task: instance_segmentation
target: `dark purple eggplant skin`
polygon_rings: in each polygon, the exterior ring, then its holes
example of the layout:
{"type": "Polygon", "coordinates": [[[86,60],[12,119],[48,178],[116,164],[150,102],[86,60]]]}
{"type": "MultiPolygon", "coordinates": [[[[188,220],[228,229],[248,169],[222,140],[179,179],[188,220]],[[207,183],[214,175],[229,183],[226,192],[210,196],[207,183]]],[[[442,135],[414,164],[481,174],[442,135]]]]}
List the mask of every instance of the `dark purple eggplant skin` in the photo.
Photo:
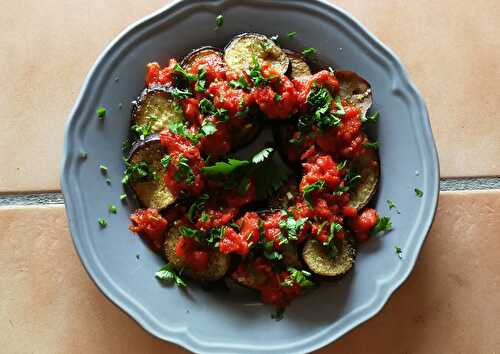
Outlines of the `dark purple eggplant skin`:
{"type": "Polygon", "coordinates": [[[132,145],[130,149],[130,151],[127,157],[126,156],[127,161],[129,161],[133,154],[139,149],[148,144],[161,142],[160,141],[160,137],[159,133],[154,133],[144,138],[144,140],[136,140],[132,145]]]}
{"type": "Polygon", "coordinates": [[[154,92],[159,92],[167,94],[169,94],[169,92],[170,88],[165,86],[159,85],[154,85],[154,86],[147,88],[145,88],[137,98],[133,101],[132,102],[131,120],[135,122],[135,119],[136,113],[139,108],[141,103],[148,94],[154,92]]]}
{"type": "Polygon", "coordinates": [[[209,51],[212,53],[216,53],[220,54],[220,55],[223,60],[223,52],[221,49],[211,46],[205,46],[198,48],[191,51],[183,58],[180,64],[183,68],[187,69],[187,68],[191,63],[193,61],[197,58],[197,56],[201,54],[201,52],[205,51],[209,51]]]}
{"type": "MultiPolygon", "coordinates": [[[[296,59],[301,61],[307,66],[309,70],[309,74],[307,75],[312,75],[312,69],[309,64],[307,58],[301,53],[297,51],[289,49],[283,48],[282,49],[289,58],[290,62],[286,75],[291,79],[301,78],[299,77],[301,76],[297,77],[294,74],[294,64],[293,60],[296,59]]],[[[307,76],[305,75],[301,75],[302,77],[307,76]]]]}

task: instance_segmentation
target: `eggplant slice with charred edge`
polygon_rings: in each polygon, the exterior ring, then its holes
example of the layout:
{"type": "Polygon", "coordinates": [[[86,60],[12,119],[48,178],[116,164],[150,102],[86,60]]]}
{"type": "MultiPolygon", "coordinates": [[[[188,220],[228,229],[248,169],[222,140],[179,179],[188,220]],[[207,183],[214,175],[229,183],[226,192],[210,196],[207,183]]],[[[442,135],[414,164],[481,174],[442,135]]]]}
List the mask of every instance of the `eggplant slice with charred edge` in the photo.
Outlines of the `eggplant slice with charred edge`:
{"type": "Polygon", "coordinates": [[[290,73],[289,75],[291,79],[302,79],[312,75],[312,72],[303,55],[295,51],[287,49],[283,49],[289,59],[290,63],[290,73]]]}
{"type": "Polygon", "coordinates": [[[356,251],[352,244],[346,240],[342,240],[337,247],[339,253],[333,258],[329,255],[326,248],[317,240],[309,239],[305,244],[302,252],[303,260],[312,272],[318,275],[329,277],[337,277],[345,274],[351,269],[355,261],[356,251]]]}
{"type": "Polygon", "coordinates": [[[368,82],[353,71],[335,71],[335,76],[339,82],[339,95],[343,98],[347,98],[350,103],[361,110],[361,118],[365,117],[372,104],[372,91],[368,82]]]}
{"type": "Polygon", "coordinates": [[[176,199],[173,194],[169,191],[164,182],[164,178],[166,171],[161,164],[161,160],[167,153],[166,149],[162,146],[158,133],[147,137],[145,140],[137,141],[132,147],[128,162],[130,166],[140,166],[141,164],[149,171],[151,175],[141,177],[136,170],[130,177],[130,186],[136,195],[138,200],[144,207],[149,208],[163,209],[174,203],[176,199]]]}
{"type": "Polygon", "coordinates": [[[168,88],[160,86],[155,86],[151,88],[146,88],[141,94],[134,104],[131,117],[132,117],[132,129],[137,130],[148,131],[152,133],[158,132],[168,127],[170,122],[183,122],[184,120],[182,109],[174,97],[170,95],[168,88]],[[146,127],[150,129],[143,129],[146,127]]]}
{"type": "Polygon", "coordinates": [[[267,64],[271,65],[275,70],[282,74],[287,72],[289,64],[289,59],[282,49],[266,36],[261,34],[251,33],[244,33],[233,38],[230,43],[226,46],[225,51],[224,58],[228,66],[234,70],[240,69],[241,70],[249,69],[253,64],[254,57],[260,65],[267,64]]]}
{"type": "Polygon", "coordinates": [[[184,259],[176,255],[176,248],[179,241],[182,236],[179,231],[178,227],[174,225],[167,230],[164,246],[164,255],[166,259],[173,268],[179,271],[181,271],[191,279],[206,282],[216,281],[224,277],[230,266],[230,256],[220,253],[217,249],[211,248],[207,249],[209,259],[208,263],[208,267],[206,270],[199,272],[194,272],[185,264],[184,259]]]}
{"type": "Polygon", "coordinates": [[[350,192],[350,197],[349,206],[353,207],[359,210],[366,206],[377,191],[380,171],[379,160],[377,152],[370,149],[365,149],[365,153],[352,161],[349,167],[362,177],[350,192]]]}
{"type": "Polygon", "coordinates": [[[181,65],[184,69],[189,70],[193,64],[202,58],[211,55],[215,55],[220,58],[221,62],[224,63],[224,59],[223,54],[221,50],[217,48],[209,46],[205,46],[193,50],[184,57],[181,62],[181,65]]]}

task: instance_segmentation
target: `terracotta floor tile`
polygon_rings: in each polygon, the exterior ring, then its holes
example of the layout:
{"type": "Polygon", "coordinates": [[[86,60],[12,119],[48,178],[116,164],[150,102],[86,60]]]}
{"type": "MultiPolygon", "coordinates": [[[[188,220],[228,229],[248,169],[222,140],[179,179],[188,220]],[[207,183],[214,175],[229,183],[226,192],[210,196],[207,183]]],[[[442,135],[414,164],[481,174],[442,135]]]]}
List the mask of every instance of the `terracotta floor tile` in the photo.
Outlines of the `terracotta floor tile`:
{"type": "MultiPolygon", "coordinates": [[[[0,192],[60,189],[58,171],[63,139],[63,127],[87,72],[97,56],[113,37],[129,24],[165,4],[166,0],[135,1],[125,0],[92,1],[20,0],[7,3],[0,15],[0,31],[5,34],[0,38],[0,75],[2,79],[0,101],[0,114],[3,128],[0,132],[0,164],[5,172],[0,174],[0,192]]],[[[442,176],[500,175],[500,129],[495,128],[500,103],[495,97],[500,88],[500,26],[496,26],[500,6],[497,0],[478,0],[472,6],[452,0],[438,1],[427,0],[412,2],[400,0],[368,1],[360,0],[338,0],[338,4],[348,9],[402,58],[427,100],[440,153],[442,176]]]]}
{"type": "Polygon", "coordinates": [[[500,91],[500,29],[498,25],[500,6],[499,0],[478,0],[473,3],[450,0],[435,1],[431,0],[411,1],[401,0],[368,1],[362,0],[336,0],[332,1],[350,12],[400,57],[426,100],[439,151],[442,177],[500,175],[500,129],[498,129],[498,112],[500,108],[500,100],[487,97],[496,97],[494,93],[500,91]]]}
{"type": "MultiPolygon", "coordinates": [[[[497,323],[500,316],[500,276],[498,272],[500,268],[500,191],[490,192],[442,193],[436,221],[412,276],[391,299],[380,315],[325,349],[320,353],[404,353],[415,354],[500,353],[500,328],[497,323]]],[[[179,353],[184,352],[175,346],[164,343],[146,334],[138,325],[105,299],[89,279],[75,254],[67,229],[64,209],[60,206],[47,207],[0,208],[0,294],[0,347],[8,353],[156,353],[179,353]],[[64,333],[53,328],[65,328],[64,333]]]]}

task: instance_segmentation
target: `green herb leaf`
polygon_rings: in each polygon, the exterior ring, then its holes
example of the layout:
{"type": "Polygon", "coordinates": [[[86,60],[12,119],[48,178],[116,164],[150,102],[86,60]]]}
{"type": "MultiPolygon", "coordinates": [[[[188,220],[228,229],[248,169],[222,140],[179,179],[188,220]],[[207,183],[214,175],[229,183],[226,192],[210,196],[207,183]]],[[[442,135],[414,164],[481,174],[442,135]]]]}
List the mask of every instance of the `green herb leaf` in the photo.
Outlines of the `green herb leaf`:
{"type": "Polygon", "coordinates": [[[116,205],[112,204],[109,204],[108,207],[108,211],[113,214],[116,214],[117,213],[117,209],[116,205]]]}
{"type": "Polygon", "coordinates": [[[279,35],[276,34],[276,35],[271,36],[270,38],[273,42],[278,43],[279,39],[279,35]]]}
{"type": "Polygon", "coordinates": [[[270,154],[275,150],[271,147],[267,148],[265,148],[256,154],[252,157],[252,162],[255,164],[261,163],[262,162],[270,156],[270,154]]]}
{"type": "Polygon", "coordinates": [[[390,218],[386,216],[384,216],[380,218],[375,226],[370,233],[371,235],[375,235],[379,233],[380,232],[386,232],[392,230],[392,224],[390,218]]]}
{"type": "Polygon", "coordinates": [[[341,99],[340,96],[336,96],[335,98],[335,102],[337,110],[333,113],[333,114],[337,116],[341,116],[345,115],[345,111],[342,105],[341,99]]]}
{"type": "Polygon", "coordinates": [[[373,142],[370,142],[363,144],[364,147],[369,149],[378,150],[379,148],[379,142],[377,141],[373,142]]]}
{"type": "Polygon", "coordinates": [[[315,283],[310,280],[309,277],[311,277],[311,273],[308,272],[304,270],[299,270],[295,268],[291,267],[288,267],[287,270],[290,274],[290,279],[301,287],[305,288],[306,287],[311,287],[315,285],[315,283]]]}
{"type": "Polygon", "coordinates": [[[191,223],[195,223],[199,210],[204,206],[206,202],[209,198],[209,194],[202,194],[190,207],[186,215],[188,219],[191,223]]]}
{"type": "Polygon", "coordinates": [[[344,160],[338,164],[337,165],[337,170],[340,171],[341,171],[346,167],[347,161],[348,160],[344,160]]]}
{"type": "Polygon", "coordinates": [[[183,225],[179,227],[179,233],[183,236],[193,238],[199,241],[199,242],[203,242],[205,238],[205,234],[203,231],[193,228],[183,225]]]}
{"type": "Polygon", "coordinates": [[[188,286],[176,272],[170,264],[166,264],[166,265],[156,272],[155,275],[157,278],[163,281],[174,282],[174,284],[181,288],[184,288],[188,286]]]}
{"type": "Polygon", "coordinates": [[[125,201],[127,199],[127,195],[125,194],[121,194],[119,199],[121,200],[119,201],[125,201]]]}
{"type": "Polygon", "coordinates": [[[262,68],[255,57],[253,57],[252,64],[252,65],[249,70],[245,71],[250,78],[255,86],[259,86],[268,84],[269,80],[262,75],[262,68]]]}
{"type": "Polygon", "coordinates": [[[388,200],[386,201],[389,208],[389,210],[395,209],[398,215],[399,213],[400,215],[400,212],[395,204],[392,200],[388,200]]]}
{"type": "Polygon", "coordinates": [[[321,190],[323,189],[325,185],[325,181],[323,180],[319,180],[314,183],[306,186],[303,191],[303,196],[305,200],[310,204],[308,205],[312,205],[312,197],[311,193],[316,190],[321,190]]]}
{"type": "Polygon", "coordinates": [[[83,160],[87,159],[88,155],[87,152],[86,152],[82,150],[80,153],[80,158],[83,160]]]}
{"type": "Polygon", "coordinates": [[[202,93],[206,91],[206,69],[203,67],[199,69],[198,74],[197,80],[195,86],[195,91],[198,92],[202,93]]]}
{"type": "Polygon", "coordinates": [[[166,154],[160,161],[162,166],[166,169],[169,166],[172,159],[172,156],[168,154],[166,154]]]}
{"type": "Polygon", "coordinates": [[[402,250],[399,246],[395,246],[395,250],[396,254],[397,255],[399,259],[403,259],[402,254],[402,250]]]}
{"type": "Polygon", "coordinates": [[[280,228],[283,230],[287,232],[288,238],[288,239],[293,240],[298,240],[298,235],[302,229],[304,225],[307,220],[307,218],[301,218],[297,220],[296,221],[293,217],[289,217],[285,220],[281,220],[279,224],[280,228]]]}
{"type": "Polygon", "coordinates": [[[273,46],[273,42],[269,41],[266,40],[266,41],[260,43],[261,46],[264,51],[269,51],[273,46]]]}
{"type": "Polygon", "coordinates": [[[233,159],[229,159],[228,162],[216,162],[215,165],[210,166],[202,168],[202,173],[208,175],[227,175],[231,173],[237,169],[241,167],[249,164],[250,161],[233,159]]]}
{"type": "Polygon", "coordinates": [[[229,84],[232,88],[239,89],[248,89],[249,87],[249,85],[244,76],[239,76],[241,77],[237,80],[233,80],[229,82],[229,84]]]}
{"type": "Polygon", "coordinates": [[[220,28],[224,23],[224,16],[221,14],[219,14],[216,18],[215,20],[217,28],[220,28]]]}
{"type": "Polygon", "coordinates": [[[302,54],[306,56],[308,56],[316,54],[317,50],[314,48],[306,48],[302,50],[302,54]]]}
{"type": "Polygon", "coordinates": [[[202,125],[200,129],[203,135],[208,136],[216,133],[217,131],[217,127],[211,122],[207,120],[205,120],[202,125]]]}
{"type": "Polygon", "coordinates": [[[122,180],[122,184],[126,185],[132,182],[139,181],[143,182],[155,180],[158,178],[155,171],[152,170],[146,161],[139,161],[141,162],[131,164],[126,162],[126,169],[123,176],[122,180]]]}
{"type": "Polygon", "coordinates": [[[282,96],[276,93],[275,92],[274,99],[276,102],[280,102],[282,100],[282,96]]]}
{"type": "Polygon", "coordinates": [[[176,87],[170,91],[170,94],[174,97],[178,99],[185,99],[193,95],[192,94],[188,89],[185,89],[183,90],[176,87]]]}
{"type": "Polygon", "coordinates": [[[107,226],[107,221],[103,218],[98,218],[98,223],[101,228],[106,228],[107,226]]]}
{"type": "Polygon", "coordinates": [[[418,198],[422,198],[423,196],[423,191],[419,190],[421,189],[415,188],[414,190],[416,195],[418,198]]]}
{"type": "Polygon", "coordinates": [[[287,34],[288,38],[295,38],[297,36],[297,32],[290,32],[287,34]]]}
{"type": "Polygon", "coordinates": [[[179,75],[180,75],[189,81],[195,81],[198,79],[197,75],[192,74],[188,72],[178,64],[176,64],[174,68],[174,72],[179,75]]]}
{"type": "Polygon", "coordinates": [[[99,119],[102,120],[105,118],[107,112],[106,108],[105,108],[101,106],[97,109],[97,111],[96,112],[99,119]]]}
{"type": "Polygon", "coordinates": [[[101,164],[100,166],[99,164],[99,168],[102,174],[105,175],[107,174],[108,170],[107,166],[101,164]]]}
{"type": "Polygon", "coordinates": [[[108,185],[111,185],[111,179],[110,178],[106,178],[106,180],[105,180],[108,185]]]}
{"type": "Polygon", "coordinates": [[[268,241],[264,242],[264,255],[267,259],[272,261],[281,260],[284,256],[278,252],[274,250],[274,243],[273,239],[268,241]]]}
{"type": "Polygon", "coordinates": [[[380,113],[378,112],[376,112],[370,116],[362,116],[361,119],[362,123],[373,124],[377,123],[379,119],[380,115],[380,113]]]}
{"type": "Polygon", "coordinates": [[[190,165],[189,164],[189,159],[187,158],[182,154],[180,154],[178,160],[177,166],[178,170],[175,174],[174,177],[177,181],[184,180],[186,184],[193,184],[194,182],[194,174],[190,165]]]}

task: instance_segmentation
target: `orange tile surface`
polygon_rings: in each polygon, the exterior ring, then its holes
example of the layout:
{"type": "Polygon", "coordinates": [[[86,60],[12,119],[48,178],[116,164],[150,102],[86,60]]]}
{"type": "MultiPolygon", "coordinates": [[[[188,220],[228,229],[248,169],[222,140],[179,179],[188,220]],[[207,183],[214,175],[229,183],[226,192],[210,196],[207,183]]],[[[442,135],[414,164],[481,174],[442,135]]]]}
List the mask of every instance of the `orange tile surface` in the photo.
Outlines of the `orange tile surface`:
{"type": "MultiPolygon", "coordinates": [[[[59,190],[58,170],[62,147],[64,124],[89,68],[103,48],[127,25],[167,3],[166,0],[133,1],[127,0],[87,1],[19,0],[6,3],[0,17],[0,69],[1,82],[0,113],[2,124],[0,131],[0,164],[6,173],[0,173],[0,192],[44,190],[59,190]]],[[[500,175],[500,129],[496,129],[500,101],[495,98],[500,89],[500,29],[497,24],[500,4],[497,0],[478,0],[472,5],[451,0],[438,1],[426,0],[419,1],[387,0],[381,1],[339,0],[334,2],[350,11],[400,56],[427,100],[438,145],[443,176],[500,175]]]]}
{"type": "MultiPolygon", "coordinates": [[[[415,354],[500,353],[500,328],[497,323],[500,316],[500,230],[500,191],[488,192],[442,193],[437,218],[415,270],[408,281],[391,299],[380,315],[319,352],[326,354],[401,353],[415,354]]],[[[0,351],[9,353],[184,353],[179,347],[164,343],[148,335],[134,322],[105,299],[89,279],[76,256],[69,236],[63,206],[0,208],[0,297],[0,351]]]]}

